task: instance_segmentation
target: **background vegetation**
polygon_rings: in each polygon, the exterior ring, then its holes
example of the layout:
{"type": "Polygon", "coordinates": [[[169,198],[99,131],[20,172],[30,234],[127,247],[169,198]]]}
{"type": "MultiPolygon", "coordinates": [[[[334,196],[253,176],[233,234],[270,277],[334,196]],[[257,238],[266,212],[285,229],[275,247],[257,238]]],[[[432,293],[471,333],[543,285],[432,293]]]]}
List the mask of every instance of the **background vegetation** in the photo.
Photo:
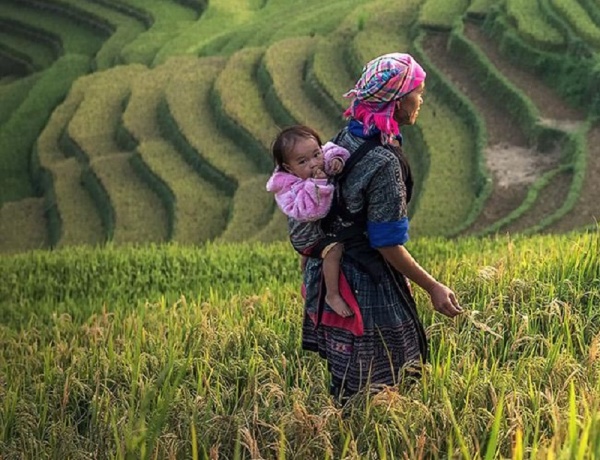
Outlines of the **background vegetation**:
{"type": "MultiPolygon", "coordinates": [[[[9,253],[77,244],[175,242],[285,240],[285,225],[260,183],[272,170],[268,149],[277,129],[293,122],[314,125],[327,140],[344,124],[341,115],[347,102],[342,96],[356,80],[364,63],[377,55],[400,50],[416,54],[428,71],[428,100],[419,126],[404,128],[405,145],[417,177],[417,189],[411,209],[414,236],[484,235],[506,230],[528,232],[572,230],[592,226],[600,213],[592,199],[598,191],[594,178],[600,169],[597,143],[600,84],[600,68],[596,50],[600,7],[593,1],[455,0],[413,0],[397,4],[364,0],[317,2],[219,0],[212,2],[109,0],[0,0],[0,22],[6,26],[0,36],[2,110],[0,114],[0,252],[9,253]],[[537,171],[533,180],[502,191],[489,151],[499,147],[521,149],[537,171]],[[546,172],[561,179],[560,193],[552,193],[546,172]],[[537,94],[538,86],[552,92],[550,98],[537,94]],[[543,158],[553,151],[551,172],[543,158]],[[479,103],[473,91],[483,93],[487,103],[479,103]],[[549,101],[558,108],[551,114],[546,107],[549,101]],[[505,133],[503,138],[491,135],[494,129],[505,133]],[[514,72],[526,73],[528,81],[514,72]]],[[[520,175],[518,164],[508,174],[520,175]]]]}

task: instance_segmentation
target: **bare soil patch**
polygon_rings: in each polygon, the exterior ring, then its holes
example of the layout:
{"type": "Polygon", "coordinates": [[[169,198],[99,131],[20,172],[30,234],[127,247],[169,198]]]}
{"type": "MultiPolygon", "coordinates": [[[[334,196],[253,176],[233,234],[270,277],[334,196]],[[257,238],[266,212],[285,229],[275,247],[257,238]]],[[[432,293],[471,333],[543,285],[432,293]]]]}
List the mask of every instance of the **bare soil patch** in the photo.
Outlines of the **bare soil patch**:
{"type": "Polygon", "coordinates": [[[488,147],[484,152],[486,157],[486,164],[488,168],[494,175],[498,188],[508,188],[521,185],[529,185],[539,178],[541,170],[548,170],[556,165],[560,157],[560,152],[547,153],[541,154],[534,150],[520,147],[508,144],[498,144],[488,147]]]}

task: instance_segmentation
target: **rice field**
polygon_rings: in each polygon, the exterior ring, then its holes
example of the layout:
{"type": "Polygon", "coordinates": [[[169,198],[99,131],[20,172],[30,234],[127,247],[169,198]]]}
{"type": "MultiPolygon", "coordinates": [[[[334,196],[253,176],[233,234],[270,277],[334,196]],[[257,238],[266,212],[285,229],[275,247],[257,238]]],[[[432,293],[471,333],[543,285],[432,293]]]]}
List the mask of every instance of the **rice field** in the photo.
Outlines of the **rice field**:
{"type": "Polygon", "coordinates": [[[76,248],[3,257],[0,261],[0,314],[4,318],[0,327],[0,455],[3,459],[36,458],[351,459],[492,458],[597,458],[600,453],[600,384],[600,330],[597,306],[600,300],[599,229],[585,233],[515,238],[458,239],[424,238],[409,244],[411,252],[436,276],[453,286],[466,312],[452,321],[433,313],[422,291],[416,291],[420,314],[427,330],[431,349],[420,380],[372,393],[365,390],[340,409],[328,396],[327,372],[321,359],[300,349],[302,308],[298,260],[287,243],[208,244],[197,249],[174,245],[99,249],[76,248]]]}

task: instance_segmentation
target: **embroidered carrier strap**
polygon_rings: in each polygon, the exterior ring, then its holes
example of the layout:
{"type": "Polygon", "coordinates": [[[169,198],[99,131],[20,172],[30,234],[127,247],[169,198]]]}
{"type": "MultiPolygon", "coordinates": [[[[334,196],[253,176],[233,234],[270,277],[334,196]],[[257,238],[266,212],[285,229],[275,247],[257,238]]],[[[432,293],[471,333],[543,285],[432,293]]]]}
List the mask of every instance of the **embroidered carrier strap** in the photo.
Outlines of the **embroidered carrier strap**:
{"type": "MultiPolygon", "coordinates": [[[[367,211],[353,214],[348,211],[345,201],[341,192],[341,186],[345,181],[349,173],[358,162],[370,151],[378,146],[382,146],[380,142],[373,139],[366,139],[351,155],[346,162],[341,173],[336,176],[334,180],[335,188],[335,194],[331,209],[326,219],[329,217],[338,216],[351,221],[355,221],[361,217],[366,220],[366,216],[360,216],[367,211]]],[[[337,143],[337,138],[333,141],[337,143]]]]}
{"type": "MultiPolygon", "coordinates": [[[[382,274],[384,266],[382,256],[370,246],[366,233],[368,214],[368,209],[364,205],[359,211],[352,213],[347,206],[342,191],[342,186],[354,166],[370,151],[378,147],[390,148],[382,145],[379,139],[370,138],[364,141],[349,157],[341,173],[335,177],[335,193],[333,202],[329,213],[322,221],[322,227],[327,235],[331,232],[335,221],[338,217],[349,224],[335,232],[335,237],[337,241],[344,243],[344,255],[351,258],[377,281],[382,274]]],[[[403,177],[410,176],[410,169],[405,159],[399,156],[397,151],[391,151],[398,156],[402,170],[403,177]]],[[[413,184],[407,184],[407,189],[413,184]]],[[[337,137],[334,142],[338,141],[337,137]]]]}

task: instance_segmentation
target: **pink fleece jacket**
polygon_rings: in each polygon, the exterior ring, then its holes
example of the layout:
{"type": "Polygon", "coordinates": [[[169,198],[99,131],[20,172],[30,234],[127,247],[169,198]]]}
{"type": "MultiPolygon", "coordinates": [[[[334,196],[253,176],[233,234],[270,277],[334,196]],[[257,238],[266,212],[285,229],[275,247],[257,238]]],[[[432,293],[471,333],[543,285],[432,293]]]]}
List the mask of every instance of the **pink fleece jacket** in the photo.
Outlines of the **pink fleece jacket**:
{"type": "MultiPolygon", "coordinates": [[[[300,222],[315,221],[326,216],[331,206],[334,193],[334,185],[327,179],[302,179],[285,171],[276,168],[266,185],[267,191],[274,193],[276,202],[284,214],[300,222]]],[[[349,156],[348,150],[328,141],[322,148],[324,156],[325,173],[332,176],[331,163],[332,159],[338,159],[345,163],[349,156]]]]}

